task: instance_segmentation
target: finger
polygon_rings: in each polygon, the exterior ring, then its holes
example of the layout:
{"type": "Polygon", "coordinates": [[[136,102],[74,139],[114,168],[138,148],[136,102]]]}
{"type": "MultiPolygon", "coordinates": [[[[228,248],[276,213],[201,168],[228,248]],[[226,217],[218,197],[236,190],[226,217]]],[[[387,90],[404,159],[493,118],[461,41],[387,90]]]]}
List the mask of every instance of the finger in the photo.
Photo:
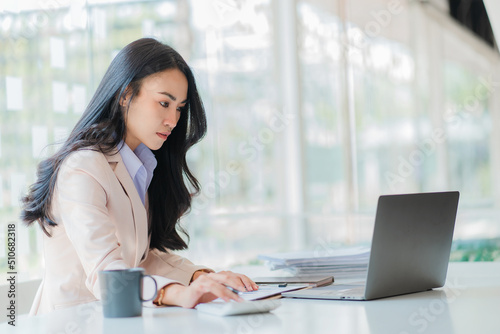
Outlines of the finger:
{"type": "Polygon", "coordinates": [[[245,286],[248,292],[249,291],[253,291],[258,290],[258,286],[255,282],[245,275],[241,274],[239,274],[239,276],[245,286]]]}
{"type": "Polygon", "coordinates": [[[248,291],[247,288],[239,276],[238,276],[234,273],[226,271],[223,272],[208,274],[207,276],[220,283],[231,287],[237,290],[242,291],[248,291]]]}
{"type": "Polygon", "coordinates": [[[226,286],[207,276],[200,279],[199,284],[202,288],[205,293],[211,293],[217,297],[222,299],[226,302],[230,300],[240,301],[244,300],[237,294],[228,289],[226,286]]]}
{"type": "Polygon", "coordinates": [[[220,283],[231,287],[239,291],[246,291],[246,289],[245,285],[241,279],[233,273],[229,271],[222,271],[220,272],[207,275],[215,281],[220,283]]]}
{"type": "Polygon", "coordinates": [[[257,284],[250,279],[250,278],[243,274],[236,273],[230,272],[226,272],[230,275],[233,275],[239,278],[245,287],[245,290],[248,291],[253,291],[258,290],[258,288],[257,284]]]}
{"type": "Polygon", "coordinates": [[[205,293],[204,295],[199,298],[198,302],[201,303],[205,303],[210,302],[218,298],[218,297],[211,293],[205,293]]]}
{"type": "Polygon", "coordinates": [[[245,287],[245,290],[243,291],[253,291],[258,290],[258,286],[249,278],[245,275],[236,273],[231,273],[234,275],[238,278],[245,287]]]}
{"type": "Polygon", "coordinates": [[[231,300],[237,301],[239,302],[244,301],[239,295],[239,294],[234,292],[226,287],[225,285],[215,282],[214,286],[211,289],[211,293],[212,293],[221,298],[225,301],[227,302],[231,300]]]}

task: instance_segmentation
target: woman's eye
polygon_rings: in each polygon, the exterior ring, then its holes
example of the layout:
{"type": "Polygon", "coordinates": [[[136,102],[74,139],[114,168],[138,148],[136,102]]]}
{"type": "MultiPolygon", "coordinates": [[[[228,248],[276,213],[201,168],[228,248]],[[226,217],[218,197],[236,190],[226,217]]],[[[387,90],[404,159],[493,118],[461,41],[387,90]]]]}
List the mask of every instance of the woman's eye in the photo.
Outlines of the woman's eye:
{"type": "Polygon", "coordinates": [[[176,109],[180,112],[184,112],[186,110],[186,106],[183,106],[176,109]]]}
{"type": "Polygon", "coordinates": [[[170,105],[169,104],[168,102],[162,102],[164,101],[160,102],[160,105],[165,108],[166,108],[170,105]]]}

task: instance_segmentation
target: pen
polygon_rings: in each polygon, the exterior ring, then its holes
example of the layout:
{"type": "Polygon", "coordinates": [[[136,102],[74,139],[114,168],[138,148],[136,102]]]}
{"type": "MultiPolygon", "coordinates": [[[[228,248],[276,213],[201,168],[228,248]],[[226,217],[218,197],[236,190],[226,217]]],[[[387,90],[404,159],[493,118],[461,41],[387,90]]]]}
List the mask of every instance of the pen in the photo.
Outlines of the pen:
{"type": "Polygon", "coordinates": [[[241,293],[240,291],[233,288],[229,286],[225,285],[227,289],[228,289],[234,293],[238,295],[242,294],[241,293]]]}

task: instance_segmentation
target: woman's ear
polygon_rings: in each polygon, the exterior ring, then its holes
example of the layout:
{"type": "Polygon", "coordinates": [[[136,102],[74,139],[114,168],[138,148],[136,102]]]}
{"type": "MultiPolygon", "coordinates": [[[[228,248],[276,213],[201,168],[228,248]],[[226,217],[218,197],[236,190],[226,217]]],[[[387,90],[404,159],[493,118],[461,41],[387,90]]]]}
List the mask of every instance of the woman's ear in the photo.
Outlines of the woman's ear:
{"type": "Polygon", "coordinates": [[[130,86],[127,86],[124,92],[121,97],[119,102],[122,107],[126,107],[129,102],[130,98],[132,94],[132,90],[131,90],[130,86]]]}

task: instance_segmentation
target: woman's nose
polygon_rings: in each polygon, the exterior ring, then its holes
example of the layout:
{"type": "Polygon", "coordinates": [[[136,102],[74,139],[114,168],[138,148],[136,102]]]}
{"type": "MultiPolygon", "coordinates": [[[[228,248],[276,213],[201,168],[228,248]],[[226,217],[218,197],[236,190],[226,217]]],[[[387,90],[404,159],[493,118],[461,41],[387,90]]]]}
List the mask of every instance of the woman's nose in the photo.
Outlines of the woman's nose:
{"type": "Polygon", "coordinates": [[[169,128],[170,131],[172,131],[175,127],[179,118],[178,114],[176,110],[173,111],[175,112],[171,112],[167,113],[167,114],[163,121],[163,125],[169,128]]]}

